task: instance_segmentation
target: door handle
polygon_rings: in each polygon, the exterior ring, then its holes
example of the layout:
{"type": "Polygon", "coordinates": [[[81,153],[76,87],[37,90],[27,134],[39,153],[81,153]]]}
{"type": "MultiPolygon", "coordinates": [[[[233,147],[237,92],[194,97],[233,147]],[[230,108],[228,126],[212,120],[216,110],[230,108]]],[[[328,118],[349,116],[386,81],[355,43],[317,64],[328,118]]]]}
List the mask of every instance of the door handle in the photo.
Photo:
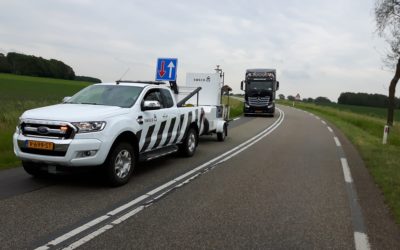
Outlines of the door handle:
{"type": "Polygon", "coordinates": [[[165,119],[169,117],[167,116],[169,115],[165,114],[161,117],[165,119]]]}
{"type": "Polygon", "coordinates": [[[138,116],[137,121],[141,126],[143,123],[143,116],[138,116]]]}

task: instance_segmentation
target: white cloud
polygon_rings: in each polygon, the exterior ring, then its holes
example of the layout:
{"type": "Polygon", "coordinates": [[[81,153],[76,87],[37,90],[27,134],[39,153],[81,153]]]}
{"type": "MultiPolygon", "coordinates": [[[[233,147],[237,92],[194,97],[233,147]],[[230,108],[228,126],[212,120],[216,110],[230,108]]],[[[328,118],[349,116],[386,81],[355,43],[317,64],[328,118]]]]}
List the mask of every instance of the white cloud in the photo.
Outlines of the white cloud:
{"type": "Polygon", "coordinates": [[[59,0],[17,1],[0,1],[0,7],[3,11],[0,17],[0,48],[2,52],[15,51],[51,58],[57,58],[72,66],[78,75],[90,75],[108,81],[116,80],[130,67],[127,77],[133,79],[153,79],[155,74],[155,63],[157,57],[177,57],[179,61],[178,78],[184,80],[186,72],[209,72],[219,63],[225,71],[226,81],[237,93],[246,68],[260,67],[277,68],[281,84],[281,92],[287,95],[301,93],[302,97],[326,96],[336,101],[341,91],[359,91],[387,93],[381,84],[389,79],[392,73],[380,70],[382,65],[380,53],[384,52],[384,44],[372,35],[375,29],[372,14],[373,0],[341,0],[333,1],[323,0],[249,1],[215,1],[207,0],[192,2],[180,0],[174,1],[149,0],[119,1],[59,0]]]}

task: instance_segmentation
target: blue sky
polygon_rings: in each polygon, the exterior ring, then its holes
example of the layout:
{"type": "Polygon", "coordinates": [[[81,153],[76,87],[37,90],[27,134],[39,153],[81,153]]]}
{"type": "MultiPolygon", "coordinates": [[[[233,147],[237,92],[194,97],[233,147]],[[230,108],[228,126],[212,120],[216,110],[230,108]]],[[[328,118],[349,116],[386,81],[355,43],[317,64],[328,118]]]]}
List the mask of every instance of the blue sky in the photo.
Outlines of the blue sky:
{"type": "Polygon", "coordinates": [[[105,81],[117,80],[129,68],[125,79],[153,80],[155,75],[156,59],[160,57],[173,57],[179,60],[178,83],[183,84],[187,72],[212,72],[218,63],[225,72],[226,83],[232,87],[235,93],[240,93],[240,83],[247,68],[277,68],[281,88],[279,92],[285,95],[300,94],[302,98],[325,96],[336,102],[340,93],[348,91],[387,94],[387,87],[393,73],[384,67],[381,59],[385,56],[386,44],[376,35],[373,12],[374,0],[287,0],[275,1],[269,0],[203,1],[163,1],[157,0],[105,1],[83,0],[0,0],[0,53],[17,52],[61,60],[73,67],[77,75],[95,76],[105,81]]]}

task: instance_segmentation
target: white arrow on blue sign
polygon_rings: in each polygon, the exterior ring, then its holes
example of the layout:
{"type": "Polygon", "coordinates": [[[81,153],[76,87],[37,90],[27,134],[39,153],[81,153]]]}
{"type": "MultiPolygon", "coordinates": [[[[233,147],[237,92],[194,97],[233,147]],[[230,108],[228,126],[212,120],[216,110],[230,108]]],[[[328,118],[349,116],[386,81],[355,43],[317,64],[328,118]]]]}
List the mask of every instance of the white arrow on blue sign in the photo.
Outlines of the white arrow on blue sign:
{"type": "Polygon", "coordinates": [[[156,81],[176,81],[176,76],[178,59],[176,58],[158,58],[157,60],[156,77],[156,81]]]}

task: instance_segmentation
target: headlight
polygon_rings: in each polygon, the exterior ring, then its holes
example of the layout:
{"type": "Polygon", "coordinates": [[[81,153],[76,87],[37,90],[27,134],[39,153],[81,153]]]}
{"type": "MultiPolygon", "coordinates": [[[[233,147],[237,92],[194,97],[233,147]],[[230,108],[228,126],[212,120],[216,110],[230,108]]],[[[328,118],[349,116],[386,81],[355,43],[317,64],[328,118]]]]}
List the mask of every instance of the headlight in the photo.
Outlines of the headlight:
{"type": "Polygon", "coordinates": [[[250,108],[250,107],[246,102],[245,104],[245,108],[250,108]]]}
{"type": "Polygon", "coordinates": [[[71,123],[78,129],[77,133],[82,133],[97,132],[103,130],[106,124],[106,122],[102,121],[94,121],[92,122],[79,122],[71,123]]]}

